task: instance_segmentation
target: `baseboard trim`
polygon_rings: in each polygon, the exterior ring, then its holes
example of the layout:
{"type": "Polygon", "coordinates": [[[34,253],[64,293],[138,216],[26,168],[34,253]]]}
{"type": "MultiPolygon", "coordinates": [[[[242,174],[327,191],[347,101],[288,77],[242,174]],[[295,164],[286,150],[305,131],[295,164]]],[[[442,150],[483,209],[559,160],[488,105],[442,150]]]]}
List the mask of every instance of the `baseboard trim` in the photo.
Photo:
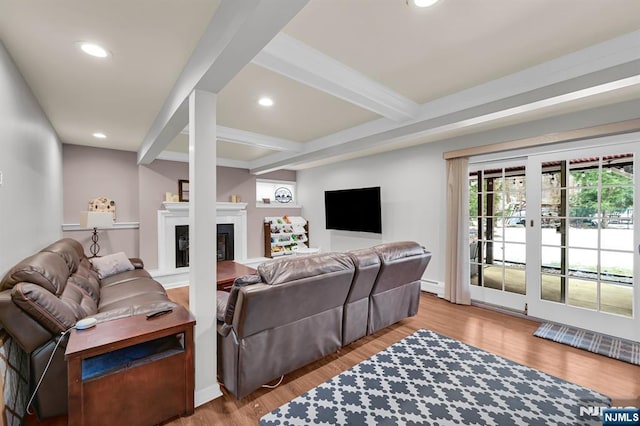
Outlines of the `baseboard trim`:
{"type": "Polygon", "coordinates": [[[202,390],[196,390],[194,394],[194,399],[195,407],[198,407],[219,397],[223,395],[219,385],[217,383],[202,390]]]}
{"type": "Polygon", "coordinates": [[[162,285],[165,289],[169,289],[183,287],[189,285],[189,272],[188,268],[184,268],[187,270],[178,271],[180,270],[169,271],[153,270],[148,271],[152,277],[162,285]]]}
{"type": "Polygon", "coordinates": [[[488,303],[479,301],[471,300],[471,305],[477,307],[490,310],[501,313],[516,317],[530,320],[538,322],[546,322],[546,320],[525,314],[520,310],[510,308],[488,303]]]}
{"type": "Polygon", "coordinates": [[[422,279],[420,284],[421,291],[422,291],[434,294],[439,297],[443,297],[444,293],[444,283],[439,281],[429,280],[422,279]]]}

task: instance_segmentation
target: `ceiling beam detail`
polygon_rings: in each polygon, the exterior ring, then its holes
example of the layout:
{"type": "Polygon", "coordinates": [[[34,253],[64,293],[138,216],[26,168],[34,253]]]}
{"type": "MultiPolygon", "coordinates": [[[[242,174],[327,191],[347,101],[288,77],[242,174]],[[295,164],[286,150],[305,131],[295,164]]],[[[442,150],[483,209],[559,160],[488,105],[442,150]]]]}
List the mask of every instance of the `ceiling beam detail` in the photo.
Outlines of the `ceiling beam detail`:
{"type": "Polygon", "coordinates": [[[393,144],[403,141],[429,138],[431,141],[446,137],[450,132],[535,112],[581,99],[627,89],[634,90],[640,86],[640,30],[584,49],[490,82],[421,105],[418,119],[400,123],[384,118],[365,123],[306,143],[303,151],[296,154],[280,152],[251,162],[251,173],[258,174],[324,159],[386,144],[393,144]]]}
{"type": "Polygon", "coordinates": [[[299,12],[309,0],[290,1],[286,0],[236,0],[221,2],[209,24],[151,126],[138,153],[138,164],[147,164],[153,161],[188,123],[188,108],[186,100],[190,93],[195,89],[217,93],[299,12]]]}
{"type": "Polygon", "coordinates": [[[221,126],[217,126],[217,140],[245,145],[256,146],[268,149],[279,151],[298,152],[302,151],[303,147],[301,143],[285,139],[278,138],[252,132],[221,126]]]}
{"type": "MultiPolygon", "coordinates": [[[[189,157],[188,153],[177,152],[171,151],[163,151],[158,155],[157,160],[164,160],[171,161],[182,162],[189,163],[189,157]]],[[[225,167],[245,169],[249,169],[251,164],[247,161],[235,160],[217,157],[216,165],[225,167]]]]}
{"type": "Polygon", "coordinates": [[[267,69],[356,105],[390,119],[399,122],[417,118],[420,111],[418,104],[383,85],[374,81],[363,74],[293,38],[281,32],[253,59],[253,63],[267,69]]]}
{"type": "MultiPolygon", "coordinates": [[[[264,148],[277,151],[281,151],[298,152],[303,150],[303,144],[298,142],[280,138],[273,137],[266,135],[223,126],[217,126],[217,140],[232,143],[264,148]]],[[[183,129],[181,133],[188,134],[188,126],[183,129]]]]}

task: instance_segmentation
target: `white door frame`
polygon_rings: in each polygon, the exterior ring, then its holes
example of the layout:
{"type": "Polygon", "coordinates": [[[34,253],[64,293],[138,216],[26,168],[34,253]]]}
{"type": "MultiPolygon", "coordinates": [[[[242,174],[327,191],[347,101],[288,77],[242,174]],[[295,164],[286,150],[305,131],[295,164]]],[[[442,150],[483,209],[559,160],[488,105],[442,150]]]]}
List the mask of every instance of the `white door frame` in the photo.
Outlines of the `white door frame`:
{"type": "MultiPolygon", "coordinates": [[[[634,250],[633,307],[633,317],[627,317],[545,300],[540,298],[541,240],[542,229],[540,225],[541,171],[541,163],[548,161],[556,161],[582,157],[594,157],[613,154],[634,153],[634,209],[640,208],[640,142],[630,143],[572,150],[530,156],[527,168],[527,200],[529,208],[527,210],[527,297],[530,316],[542,319],[632,340],[640,341],[639,300],[638,273],[640,265],[640,257],[638,250],[634,250]]],[[[640,227],[634,225],[634,247],[639,248],[640,227]]]]}

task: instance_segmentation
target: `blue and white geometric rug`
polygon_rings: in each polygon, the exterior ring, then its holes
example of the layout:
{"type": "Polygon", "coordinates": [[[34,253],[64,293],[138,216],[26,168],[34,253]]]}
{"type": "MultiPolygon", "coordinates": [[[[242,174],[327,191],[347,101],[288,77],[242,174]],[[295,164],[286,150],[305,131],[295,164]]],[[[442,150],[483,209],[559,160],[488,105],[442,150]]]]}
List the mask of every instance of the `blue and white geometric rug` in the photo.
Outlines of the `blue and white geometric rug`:
{"type": "Polygon", "coordinates": [[[636,365],[640,365],[640,343],[618,338],[564,325],[549,323],[544,323],[534,332],[534,336],[543,338],[609,357],[627,362],[636,365]]]}
{"type": "Polygon", "coordinates": [[[264,416],[260,420],[261,426],[282,425],[533,425],[598,425],[602,422],[591,407],[609,407],[612,401],[606,396],[427,330],[419,331],[264,416]]]}

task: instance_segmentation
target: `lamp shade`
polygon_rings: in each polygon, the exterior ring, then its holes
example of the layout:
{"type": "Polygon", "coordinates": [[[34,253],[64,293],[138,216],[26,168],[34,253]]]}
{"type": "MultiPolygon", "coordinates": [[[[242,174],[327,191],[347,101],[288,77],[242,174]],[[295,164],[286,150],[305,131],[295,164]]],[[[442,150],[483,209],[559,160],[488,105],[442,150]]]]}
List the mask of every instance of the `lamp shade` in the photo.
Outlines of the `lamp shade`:
{"type": "Polygon", "coordinates": [[[113,213],[109,212],[102,212],[84,211],[80,211],[80,226],[85,229],[98,228],[108,228],[113,226],[113,213]]]}

